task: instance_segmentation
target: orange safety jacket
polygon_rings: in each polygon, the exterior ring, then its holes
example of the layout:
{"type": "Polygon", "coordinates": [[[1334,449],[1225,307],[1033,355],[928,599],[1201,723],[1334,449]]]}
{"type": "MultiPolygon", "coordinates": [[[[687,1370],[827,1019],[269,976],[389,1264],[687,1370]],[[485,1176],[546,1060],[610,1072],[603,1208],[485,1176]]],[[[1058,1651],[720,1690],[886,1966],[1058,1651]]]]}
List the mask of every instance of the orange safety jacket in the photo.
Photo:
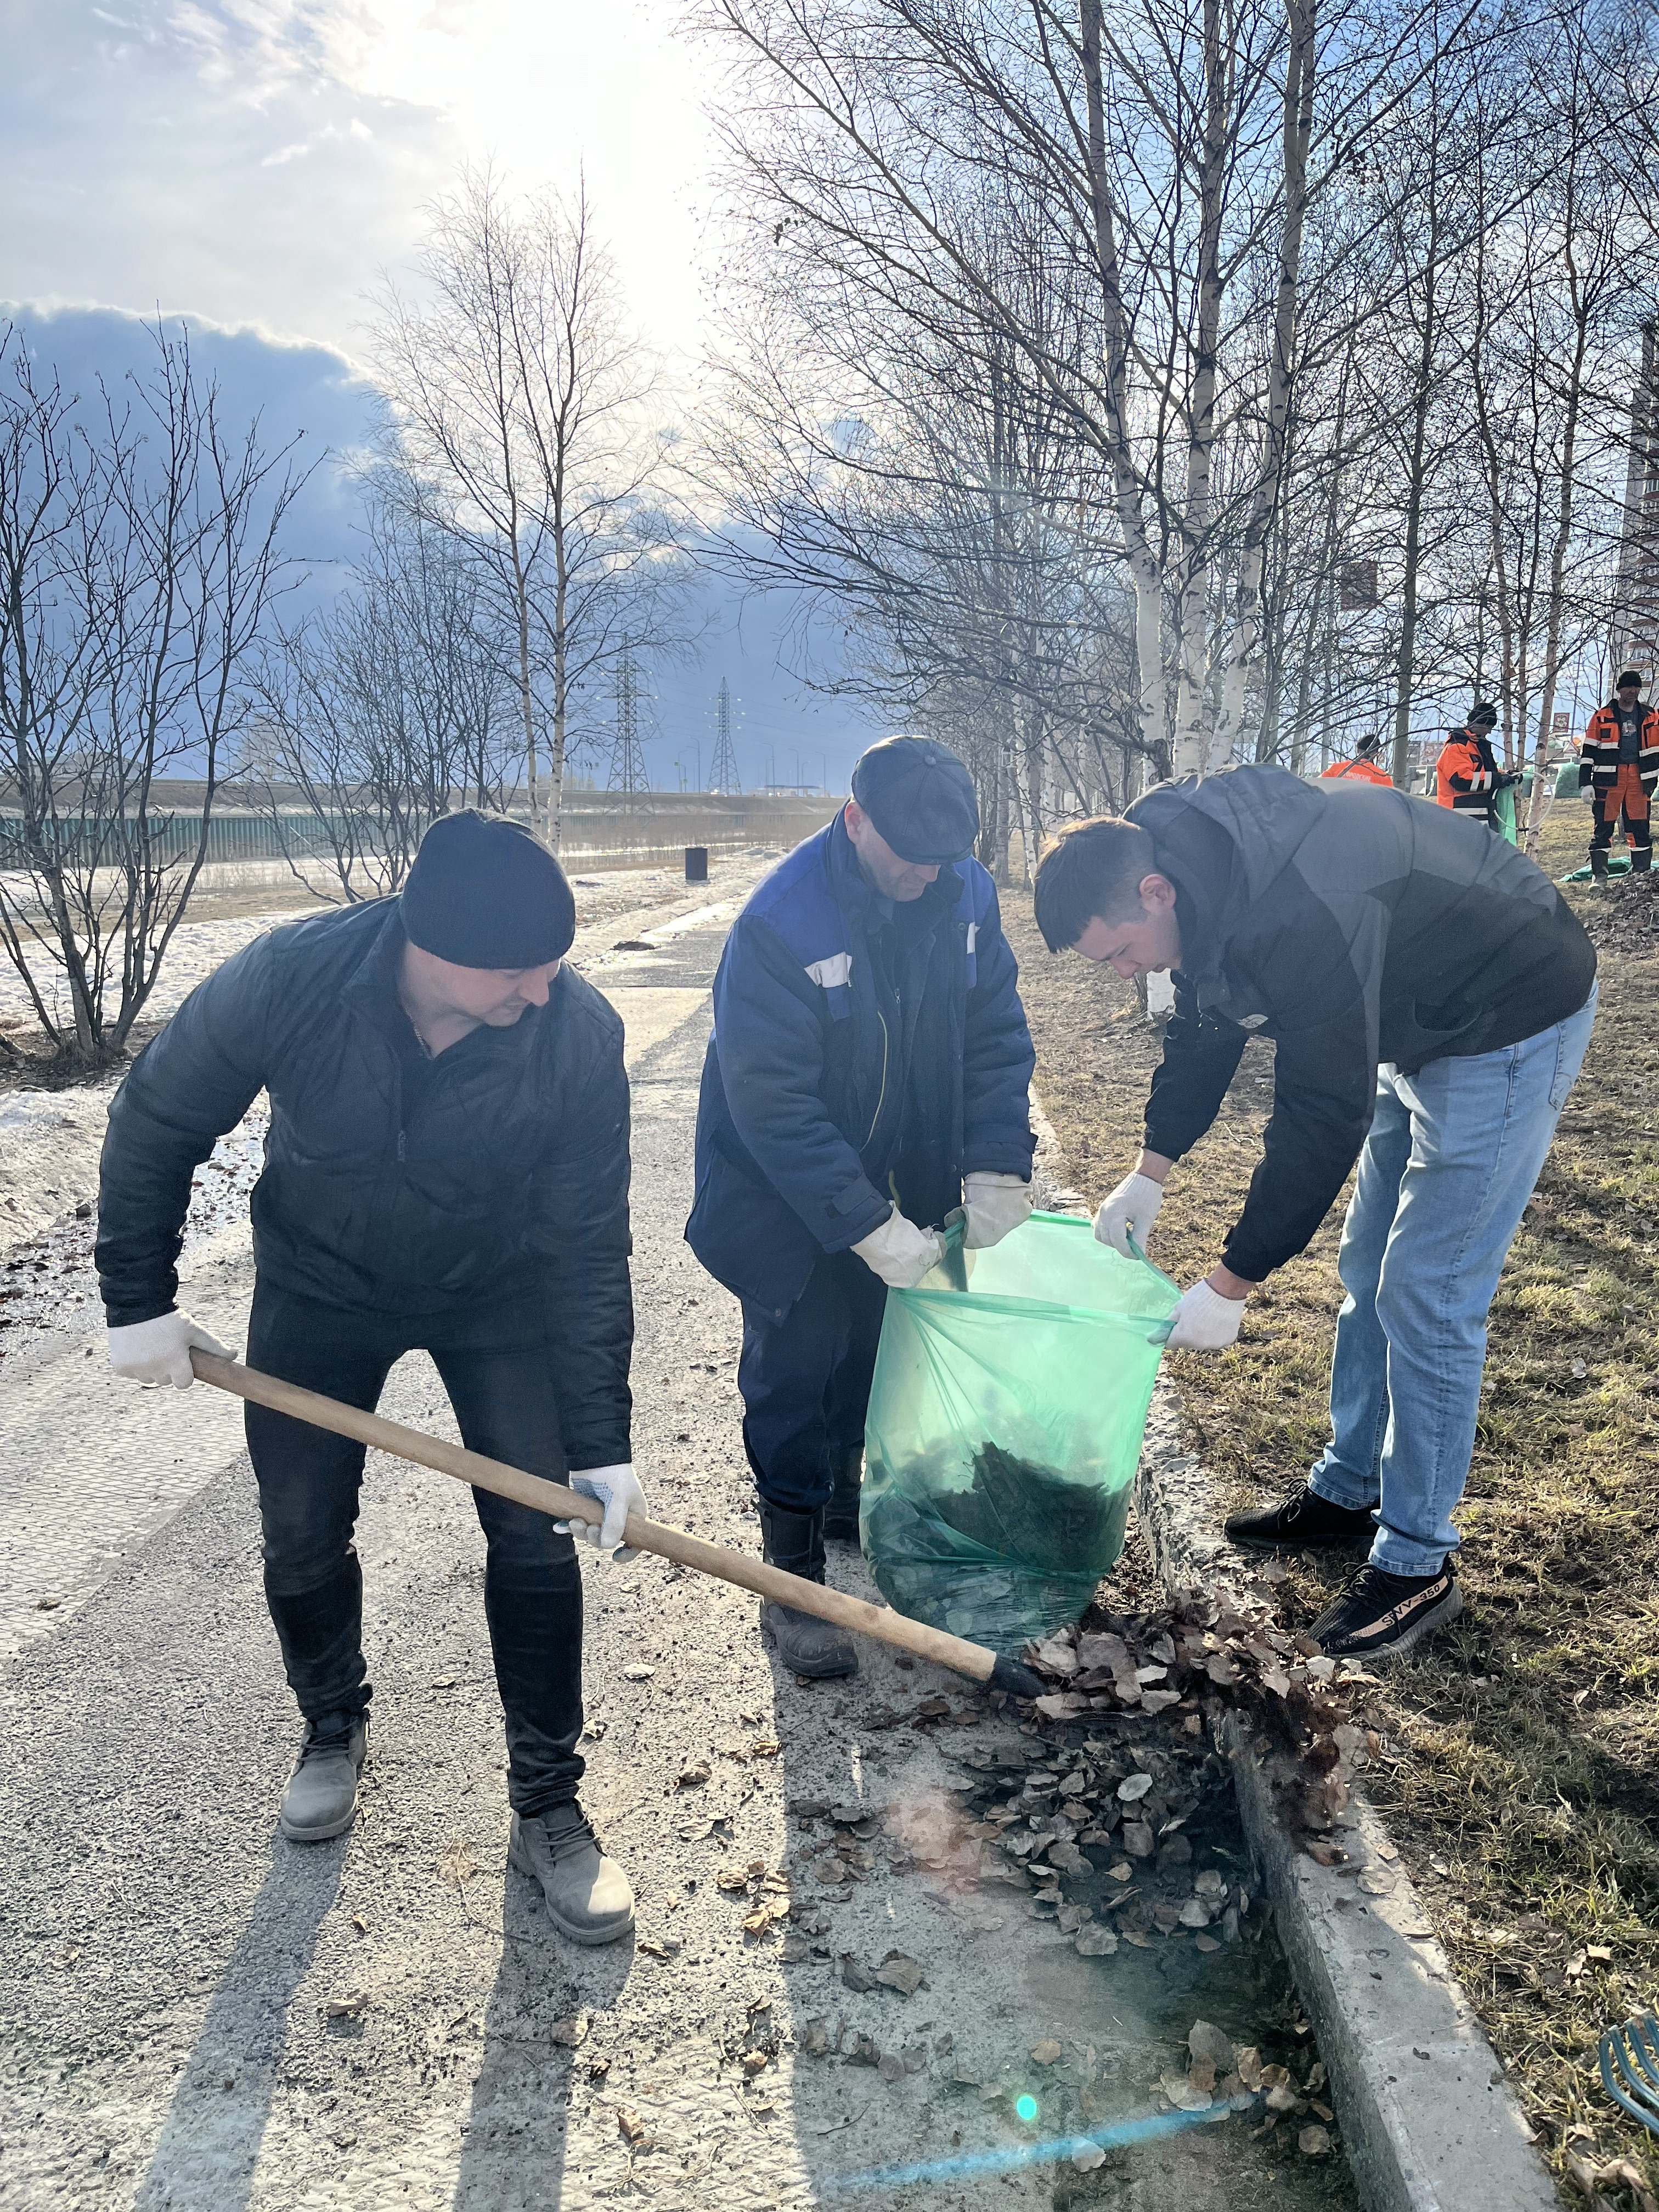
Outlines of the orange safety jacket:
{"type": "Polygon", "coordinates": [[[1436,798],[1439,805],[1490,821],[1498,766],[1489,738],[1466,726],[1450,733],[1437,763],[1436,798]]]}
{"type": "Polygon", "coordinates": [[[1356,758],[1349,761],[1334,763],[1322,772],[1320,780],[1352,778],[1388,787],[1392,787],[1392,777],[1370,760],[1356,758]]]}
{"type": "MultiPolygon", "coordinates": [[[[1599,708],[1589,719],[1580,755],[1579,788],[1590,784],[1599,794],[1610,791],[1619,776],[1619,726],[1616,706],[1610,702],[1599,708]]],[[[1645,708],[1640,734],[1637,766],[1644,792],[1651,796],[1659,781],[1659,707],[1645,708]]]]}

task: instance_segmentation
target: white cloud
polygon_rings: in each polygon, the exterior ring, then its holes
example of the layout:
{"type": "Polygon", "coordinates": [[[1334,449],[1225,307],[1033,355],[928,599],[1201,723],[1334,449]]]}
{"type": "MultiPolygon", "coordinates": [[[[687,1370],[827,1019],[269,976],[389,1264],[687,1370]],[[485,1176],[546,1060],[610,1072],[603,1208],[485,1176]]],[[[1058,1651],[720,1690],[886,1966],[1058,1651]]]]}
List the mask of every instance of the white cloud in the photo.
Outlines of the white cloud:
{"type": "Polygon", "coordinates": [[[672,36],[678,0],[63,0],[33,8],[15,3],[7,11],[8,69],[0,88],[0,196],[9,216],[0,246],[0,290],[15,297],[192,309],[221,320],[351,345],[380,270],[405,260],[421,233],[422,204],[449,182],[462,159],[493,158],[517,186],[570,188],[581,173],[640,320],[657,343],[689,356],[700,313],[696,258],[709,142],[698,106],[697,56],[672,36]]]}

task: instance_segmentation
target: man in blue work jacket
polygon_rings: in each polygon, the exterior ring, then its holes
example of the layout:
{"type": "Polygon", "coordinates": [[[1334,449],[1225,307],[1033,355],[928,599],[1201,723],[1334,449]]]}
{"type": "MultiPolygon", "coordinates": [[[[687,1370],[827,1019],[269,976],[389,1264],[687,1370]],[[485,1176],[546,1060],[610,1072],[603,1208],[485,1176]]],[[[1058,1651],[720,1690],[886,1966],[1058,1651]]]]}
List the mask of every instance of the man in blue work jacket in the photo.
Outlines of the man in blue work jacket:
{"type": "MultiPolygon", "coordinates": [[[[970,854],[980,822],[969,772],[945,745],[927,738],[895,736],[868,749],[854,769],[851,799],[827,828],[799,847],[755,891],[732,928],[714,984],[714,1029],[705,1062],[696,1132],[696,1192],[686,1237],[704,1267],[743,1301],[744,1338],[739,1371],[745,1448],[757,1482],[765,1559],[793,1573],[823,1581],[826,1535],[856,1540],[864,1424],[887,1288],[916,1285],[943,1255],[937,1224],[964,1204],[968,1247],[988,1247],[1024,1220],[1031,1207],[1029,1087],[1035,1056],[990,875],[970,854]]],[[[768,1603],[762,1620],[785,1663],[802,1677],[853,1674],[857,1655],[842,1632],[796,1609],[768,1603]]]]}

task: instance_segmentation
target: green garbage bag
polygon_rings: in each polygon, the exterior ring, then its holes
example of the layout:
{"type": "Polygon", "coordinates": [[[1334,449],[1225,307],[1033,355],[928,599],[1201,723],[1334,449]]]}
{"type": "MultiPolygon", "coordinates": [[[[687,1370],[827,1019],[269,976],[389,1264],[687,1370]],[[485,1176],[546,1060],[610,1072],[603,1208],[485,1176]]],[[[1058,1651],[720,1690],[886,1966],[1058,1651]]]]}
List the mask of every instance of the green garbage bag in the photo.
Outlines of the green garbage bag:
{"type": "Polygon", "coordinates": [[[1119,1554],[1162,1342],[1147,1340],[1165,1328],[1180,1292],[1170,1279],[1141,1257],[1126,1258],[1096,1240],[1087,1219],[1037,1212],[993,1249],[964,1254],[957,1230],[945,1263],[914,1291],[888,1293],[867,1419],[860,1520],[861,1545],[880,1591],[898,1612],[1006,1653],[1080,1616],[1119,1554]]]}
{"type": "Polygon", "coordinates": [[[1517,829],[1514,787],[1509,787],[1497,793],[1494,800],[1493,810],[1500,832],[1511,845],[1517,844],[1517,829]]]}

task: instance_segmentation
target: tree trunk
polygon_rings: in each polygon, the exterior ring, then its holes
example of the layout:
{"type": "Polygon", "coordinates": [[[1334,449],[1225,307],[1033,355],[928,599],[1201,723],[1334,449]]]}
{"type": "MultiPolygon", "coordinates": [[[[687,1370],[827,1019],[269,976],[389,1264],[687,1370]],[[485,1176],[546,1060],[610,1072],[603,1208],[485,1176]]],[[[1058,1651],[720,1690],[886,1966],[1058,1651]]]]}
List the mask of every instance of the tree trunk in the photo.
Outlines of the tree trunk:
{"type": "Polygon", "coordinates": [[[1224,173],[1226,155],[1230,55],[1223,41],[1219,0],[1204,0],[1202,52],[1206,89],[1206,115],[1201,161],[1197,326],[1194,337],[1194,367],[1187,412],[1188,452],[1178,595],[1179,667],[1174,766],[1175,775],[1203,774],[1209,762],[1210,738],[1206,715],[1212,512],[1212,490],[1218,350],[1222,292],[1220,256],[1224,173]]]}
{"type": "Polygon", "coordinates": [[[1243,730],[1248,671],[1259,637],[1266,549],[1278,508],[1286,465],[1298,300],[1300,257],[1307,203],[1307,162],[1312,129],[1316,46],[1316,0],[1286,0],[1289,46],[1283,104],[1282,152],[1285,217],[1280,247],[1264,447],[1243,544],[1232,635],[1223,663],[1214,750],[1218,763],[1224,763],[1243,730]]]}
{"type": "Polygon", "coordinates": [[[1106,443],[1114,480],[1115,506],[1135,599],[1135,640],[1138,688],[1137,725],[1145,761],[1157,763],[1168,744],[1167,705],[1162,630],[1163,576],[1145,528],[1139,479],[1134,466],[1127,417],[1128,319],[1122,297],[1115,216],[1106,167],[1103,78],[1101,64],[1102,0],[1080,0],[1081,47],[1087,118],[1088,173],[1097,276],[1101,291],[1105,382],[1106,443]]]}

